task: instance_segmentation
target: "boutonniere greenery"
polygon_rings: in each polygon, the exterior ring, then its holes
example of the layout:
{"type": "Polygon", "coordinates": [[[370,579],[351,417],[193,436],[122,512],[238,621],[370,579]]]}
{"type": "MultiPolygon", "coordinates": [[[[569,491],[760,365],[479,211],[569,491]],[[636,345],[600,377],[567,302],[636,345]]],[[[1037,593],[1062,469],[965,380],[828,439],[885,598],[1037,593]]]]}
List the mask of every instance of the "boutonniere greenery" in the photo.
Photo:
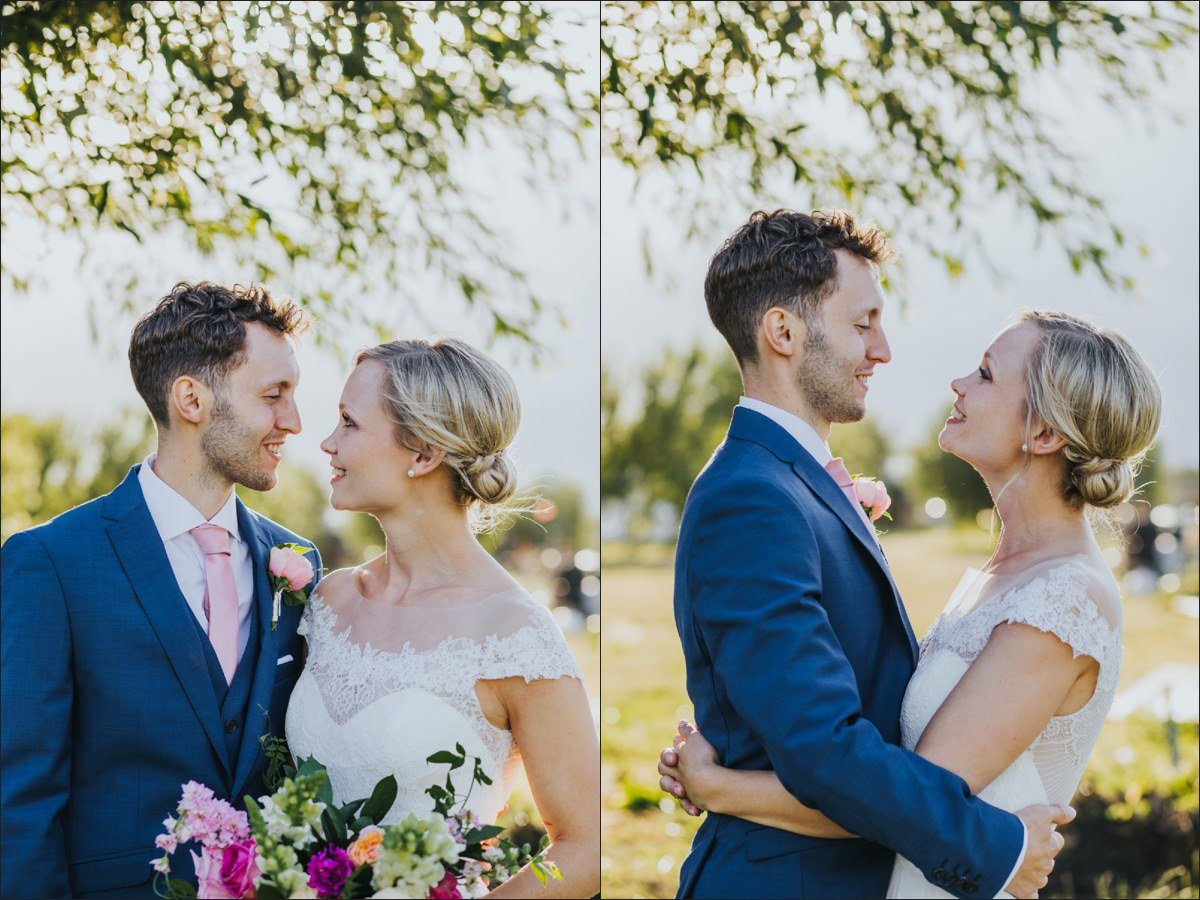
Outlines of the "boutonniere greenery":
{"type": "Polygon", "coordinates": [[[271,629],[276,630],[282,604],[285,603],[290,606],[304,606],[309,598],[304,588],[313,580],[314,568],[304,555],[310,553],[312,548],[293,543],[283,543],[274,546],[270,553],[268,568],[273,594],[271,629]]]}

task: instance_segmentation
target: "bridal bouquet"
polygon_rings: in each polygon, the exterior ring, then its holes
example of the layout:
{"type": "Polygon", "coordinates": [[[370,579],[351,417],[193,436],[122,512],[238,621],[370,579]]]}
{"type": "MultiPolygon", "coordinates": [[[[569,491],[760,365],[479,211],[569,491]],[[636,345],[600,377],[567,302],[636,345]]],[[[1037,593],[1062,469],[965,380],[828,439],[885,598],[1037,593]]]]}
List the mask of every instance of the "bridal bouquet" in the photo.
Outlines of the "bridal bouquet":
{"type": "Polygon", "coordinates": [[[465,808],[472,787],[490,782],[477,757],[469,756],[460,744],[452,751],[442,751],[429,757],[430,764],[448,764],[451,772],[473,762],[472,781],[461,804],[449,773],[444,787],[429,788],[435,810],[424,817],[411,813],[399,823],[380,825],[398,795],[394,776],[381,779],[369,798],[335,806],[325,767],[313,759],[301,760],[298,769],[288,769],[274,793],[255,800],[246,796],[242,812],[217,797],[208,787],[193,781],[185,784],[176,815],[165,819],[166,832],[155,840],[164,855],[154,860],[156,894],[169,900],[196,898],[370,898],[479,898],[529,863],[543,884],[548,877],[562,878],[558,868],[527,844],[520,846],[499,838],[502,827],[482,824],[465,808]],[[198,886],[170,877],[170,859],[180,845],[191,842],[200,845],[200,853],[191,850],[198,886]]]}

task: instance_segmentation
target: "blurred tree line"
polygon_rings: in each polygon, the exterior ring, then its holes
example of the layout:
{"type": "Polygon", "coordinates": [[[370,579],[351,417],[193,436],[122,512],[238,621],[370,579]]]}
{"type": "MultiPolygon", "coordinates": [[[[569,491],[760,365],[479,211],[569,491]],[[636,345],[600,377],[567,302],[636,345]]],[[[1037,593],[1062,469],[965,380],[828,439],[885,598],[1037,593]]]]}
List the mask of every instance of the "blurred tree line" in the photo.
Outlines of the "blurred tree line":
{"type": "Polygon", "coordinates": [[[1045,108],[1044,73],[1054,73],[1076,98],[1085,91],[1112,108],[1149,117],[1164,110],[1144,102],[1158,86],[1181,76],[1196,35],[1197,5],[1193,2],[866,2],[729,2],[657,3],[611,0],[601,5],[601,115],[603,152],[639,173],[662,172],[670,184],[665,199],[691,238],[729,229],[728,212],[771,204],[810,208],[848,207],[877,221],[905,247],[920,247],[956,277],[972,259],[990,264],[985,238],[999,198],[1010,203],[1039,234],[1055,239],[1074,272],[1090,270],[1118,292],[1135,289],[1124,248],[1135,243],[1111,213],[1074,154],[1082,149],[1045,108]]]}
{"type": "MultiPolygon", "coordinates": [[[[129,409],[111,422],[87,430],[61,417],[37,418],[24,413],[3,416],[0,428],[0,541],[112,490],[154,447],[154,430],[148,414],[129,409]]],[[[328,504],[328,485],[314,471],[300,464],[286,464],[274,489],[264,493],[238,487],[238,494],[246,505],[313,541],[321,551],[324,565],[330,569],[357,564],[383,548],[383,536],[376,521],[368,515],[333,511],[328,504]]],[[[509,518],[497,532],[480,537],[482,542],[493,553],[503,557],[515,544],[593,546],[596,525],[588,515],[581,490],[571,483],[557,483],[552,489],[542,488],[540,505],[531,513],[509,518]]]]}
{"type": "MultiPolygon", "coordinates": [[[[685,352],[670,350],[638,373],[618,373],[606,364],[601,369],[601,504],[622,504],[634,530],[646,524],[656,508],[667,508],[678,517],[693,481],[723,438],[743,386],[732,354],[698,345],[685,352]]],[[[984,481],[967,462],[941,450],[936,439],[944,425],[944,414],[935,415],[926,436],[913,448],[897,447],[870,415],[860,423],[832,425],[829,444],[834,455],[842,458],[851,474],[883,478],[893,499],[893,522],[897,527],[923,520],[919,509],[928,498],[939,497],[947,503],[947,514],[953,522],[975,522],[980,512],[991,509],[992,500],[984,481]]],[[[1136,481],[1143,487],[1139,498],[1153,504],[1191,499],[1190,494],[1178,492],[1178,484],[1196,480],[1192,471],[1173,477],[1159,465],[1157,451],[1151,450],[1136,481]]]]}
{"type": "MultiPolygon", "coordinates": [[[[88,247],[96,237],[126,235],[135,242],[168,228],[204,254],[221,250],[261,281],[282,280],[326,321],[360,321],[367,313],[352,301],[367,289],[386,290],[394,303],[414,305],[422,288],[417,274],[437,272],[475,314],[486,317],[494,333],[525,339],[543,307],[455,161],[467,147],[489,147],[498,137],[511,143],[527,168],[504,173],[542,188],[584,158],[583,137],[596,121],[597,93],[566,48],[565,29],[584,27],[584,18],[531,3],[410,2],[249,0],[177,3],[0,1],[0,56],[4,149],[1,176],[4,227],[29,220],[76,235],[88,247]]],[[[6,286],[21,289],[37,276],[6,255],[1,268],[6,286]]],[[[113,298],[132,302],[137,277],[97,294],[106,313],[113,298]]]]}

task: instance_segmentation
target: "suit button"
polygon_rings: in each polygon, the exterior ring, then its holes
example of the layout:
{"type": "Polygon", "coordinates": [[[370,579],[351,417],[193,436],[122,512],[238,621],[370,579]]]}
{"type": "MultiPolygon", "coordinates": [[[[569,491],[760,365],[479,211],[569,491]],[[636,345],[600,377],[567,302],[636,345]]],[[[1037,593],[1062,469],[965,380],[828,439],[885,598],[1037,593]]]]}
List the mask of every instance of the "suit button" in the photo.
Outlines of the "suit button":
{"type": "Polygon", "coordinates": [[[947,881],[947,872],[942,868],[938,868],[933,873],[934,880],[940,884],[945,884],[947,881]]]}
{"type": "Polygon", "coordinates": [[[224,725],[224,729],[226,733],[231,733],[237,730],[238,725],[234,719],[230,718],[225,721],[224,725]]]}
{"type": "Polygon", "coordinates": [[[960,886],[965,893],[975,893],[979,887],[977,883],[971,880],[967,880],[960,886]]]}

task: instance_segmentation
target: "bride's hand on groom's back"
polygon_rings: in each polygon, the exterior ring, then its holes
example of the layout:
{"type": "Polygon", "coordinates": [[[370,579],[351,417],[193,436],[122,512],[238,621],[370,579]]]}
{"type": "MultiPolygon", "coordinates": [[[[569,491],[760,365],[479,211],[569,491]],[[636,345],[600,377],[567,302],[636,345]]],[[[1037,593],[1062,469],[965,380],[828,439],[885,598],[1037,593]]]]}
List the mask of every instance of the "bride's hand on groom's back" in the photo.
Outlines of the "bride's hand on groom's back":
{"type": "Polygon", "coordinates": [[[1075,817],[1075,810],[1069,806],[1051,805],[1035,805],[1021,810],[1016,813],[1025,826],[1027,834],[1026,854],[1019,870],[1004,890],[1016,898],[1036,898],[1040,889],[1044,887],[1054,866],[1054,860],[1066,841],[1056,830],[1057,826],[1070,823],[1075,817]]]}
{"type": "Polygon", "coordinates": [[[659,758],[660,788],[679,802],[684,811],[693,816],[698,816],[703,810],[711,809],[707,788],[711,780],[708,776],[716,771],[720,764],[716,750],[689,722],[681,721],[673,741],[673,746],[662,751],[659,758]]]}

